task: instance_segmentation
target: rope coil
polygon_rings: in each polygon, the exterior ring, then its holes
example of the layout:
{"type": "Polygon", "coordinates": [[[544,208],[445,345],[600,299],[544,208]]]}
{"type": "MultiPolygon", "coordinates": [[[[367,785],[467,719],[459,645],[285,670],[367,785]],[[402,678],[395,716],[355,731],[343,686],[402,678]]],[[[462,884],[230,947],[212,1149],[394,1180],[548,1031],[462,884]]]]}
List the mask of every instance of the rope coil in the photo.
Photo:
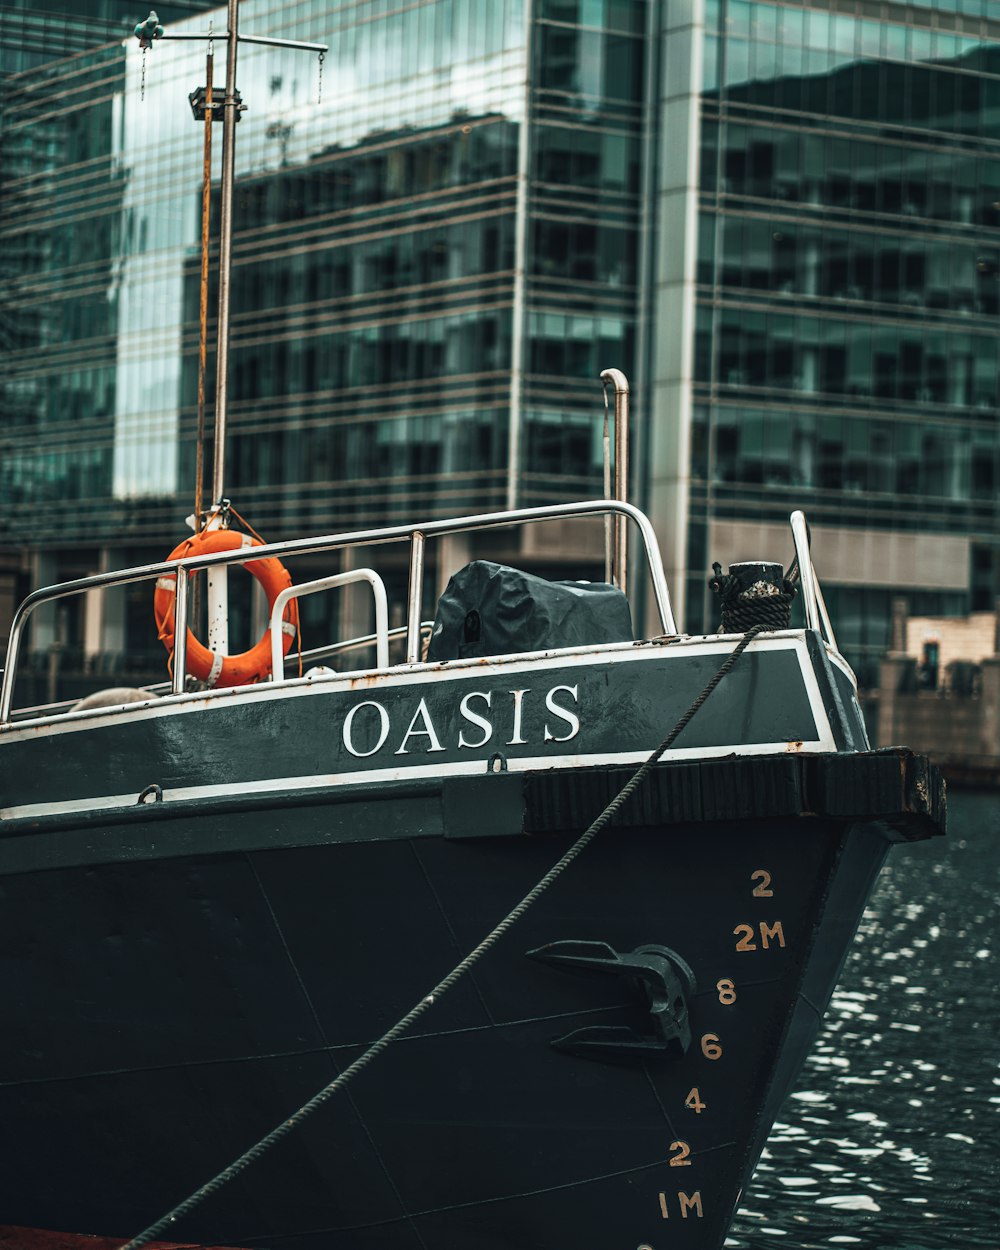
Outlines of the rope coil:
{"type": "Polygon", "coordinates": [[[738,578],[723,573],[721,565],[716,561],[712,566],[714,576],[708,580],[709,588],[720,598],[721,632],[727,634],[743,633],[757,624],[771,630],[789,629],[791,604],[798,590],[790,577],[783,577],[781,589],[772,583],[761,580],[747,588],[738,578]]]}

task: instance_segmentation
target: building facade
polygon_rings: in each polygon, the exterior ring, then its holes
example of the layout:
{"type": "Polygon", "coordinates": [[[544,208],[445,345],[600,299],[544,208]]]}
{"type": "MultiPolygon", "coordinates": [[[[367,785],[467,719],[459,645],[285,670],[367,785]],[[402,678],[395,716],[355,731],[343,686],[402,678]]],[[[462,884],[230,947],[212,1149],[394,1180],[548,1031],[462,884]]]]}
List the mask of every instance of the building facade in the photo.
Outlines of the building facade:
{"type": "MultiPolygon", "coordinates": [[[[681,308],[692,327],[679,395],[655,413],[654,434],[666,442],[652,496],[678,496],[672,515],[687,518],[688,618],[696,620],[706,558],[758,549],[797,502],[812,522],[818,564],[842,644],[871,684],[889,637],[892,595],[906,592],[914,612],[937,615],[992,607],[996,587],[998,526],[997,327],[1000,256],[1000,7],[978,1],[916,4],[773,4],[707,0],[689,6],[691,55],[681,57],[675,75],[667,52],[665,106],[681,114],[664,133],[663,154],[674,129],[700,144],[687,169],[681,308]],[[684,128],[684,110],[699,116],[684,128]]],[[[666,286],[660,316],[679,301],[674,286],[666,286]]],[[[660,230],[670,229],[668,204],[660,230]]]]}
{"type": "MultiPolygon", "coordinates": [[[[410,5],[243,2],[243,31],[330,44],[323,63],[302,53],[243,45],[239,86],[247,107],[238,127],[230,416],[225,491],[266,538],[592,496],[601,493],[600,368],[622,367],[635,385],[634,496],[655,518],[677,607],[689,630],[714,627],[704,582],[712,560],[790,556],[787,513],[801,506],[812,521],[817,563],[844,650],[871,683],[889,636],[892,596],[905,592],[915,613],[946,615],[992,605],[1000,574],[997,318],[1000,296],[1000,15],[987,0],[774,2],[707,0],[424,0],[410,5]]],[[[164,41],[143,55],[133,41],[6,68],[2,127],[0,545],[22,559],[19,586],[164,556],[181,538],[194,501],[201,139],[185,97],[205,80],[204,45],[164,41]]],[[[152,635],[146,598],[123,594],[117,608],[38,619],[35,652],[63,645],[96,665],[152,635]]],[[[544,569],[560,547],[583,576],[595,573],[592,538],[570,528],[513,556],[544,569]]],[[[224,9],[182,20],[176,30],[224,29],[224,9]]]]}

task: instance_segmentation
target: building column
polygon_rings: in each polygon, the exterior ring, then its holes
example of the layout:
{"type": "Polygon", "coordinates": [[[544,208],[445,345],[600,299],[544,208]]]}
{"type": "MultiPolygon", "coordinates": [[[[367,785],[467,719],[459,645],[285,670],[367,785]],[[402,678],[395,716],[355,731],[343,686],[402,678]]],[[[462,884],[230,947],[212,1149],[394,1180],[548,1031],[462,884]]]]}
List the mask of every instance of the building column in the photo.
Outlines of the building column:
{"type": "MultiPolygon", "coordinates": [[[[29,618],[28,649],[34,652],[47,650],[58,641],[58,602],[52,601],[41,605],[32,612],[29,618]]],[[[59,565],[57,553],[46,551],[35,551],[31,558],[31,586],[33,591],[60,581],[58,570],[59,565]]]]}
{"type": "Polygon", "coordinates": [[[898,652],[891,652],[883,657],[879,666],[879,691],[877,725],[875,747],[884,747],[896,744],[896,707],[900,683],[910,657],[898,652]]]}
{"type": "MultiPolygon", "coordinates": [[[[126,645],[126,586],[105,588],[86,591],[83,598],[83,648],[85,660],[92,662],[102,655],[122,654],[126,645]]],[[[128,566],[128,560],[125,552],[118,548],[102,547],[99,552],[97,572],[103,573],[128,566]]]]}
{"type": "MultiPolygon", "coordinates": [[[[663,66],[659,99],[658,184],[655,190],[654,227],[657,244],[651,314],[656,338],[651,347],[650,515],[659,540],[677,624],[683,630],[685,612],[694,357],[695,289],[698,236],[698,197],[700,129],[700,96],[703,76],[704,0],[676,0],[663,8],[663,26],[660,34],[663,66]]],[[[647,619],[646,629],[659,628],[647,619]]]]}
{"type": "Polygon", "coordinates": [[[980,719],[979,723],[980,735],[980,754],[995,761],[1000,755],[1000,655],[995,655],[981,661],[980,719]]]}
{"type": "Polygon", "coordinates": [[[514,267],[511,316],[512,322],[508,433],[506,510],[514,510],[519,506],[522,453],[525,328],[525,292],[529,249],[528,228],[531,157],[531,102],[533,86],[533,42],[534,0],[523,0],[524,76],[518,138],[518,158],[515,211],[514,267]]]}
{"type": "MultiPolygon", "coordinates": [[[[445,535],[435,540],[437,558],[434,565],[436,577],[435,589],[438,599],[446,586],[452,575],[467,564],[471,558],[470,534],[462,533],[445,535]]],[[[436,604],[436,599],[434,604],[424,605],[424,616],[427,620],[434,615],[436,604]]]]}

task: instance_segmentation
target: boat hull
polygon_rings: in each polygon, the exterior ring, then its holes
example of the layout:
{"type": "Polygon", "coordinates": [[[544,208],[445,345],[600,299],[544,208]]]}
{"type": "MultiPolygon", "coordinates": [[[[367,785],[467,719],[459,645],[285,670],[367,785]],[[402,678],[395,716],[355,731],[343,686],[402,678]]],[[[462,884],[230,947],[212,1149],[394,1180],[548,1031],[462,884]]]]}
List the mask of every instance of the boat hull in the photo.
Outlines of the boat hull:
{"type": "MultiPolygon", "coordinates": [[[[423,1247],[427,1250],[628,1246],[717,1248],[778,1108],[808,1049],[890,839],[932,833],[937,793],[922,764],[892,753],[662,765],[620,816],[457,986],[333,1100],[172,1230],[172,1239],[293,1249],[423,1247]],[[686,1056],[566,1053],[552,1041],[596,1024],[652,1035],[649,1004],[632,981],[557,968],[526,953],[565,940],[611,944],[620,953],[651,944],[672,949],[692,967],[698,985],[688,1002],[692,1040],[686,1056]]],[[[596,765],[568,773],[493,773],[346,795],[314,792],[173,807],[165,803],[32,832],[0,881],[0,995],[18,1008],[0,1037],[0,1112],[8,1141],[2,1223],[126,1237],[164,1213],[320,1090],[420,999],[521,899],[573,840],[583,811],[595,816],[630,771],[596,765]]]]}

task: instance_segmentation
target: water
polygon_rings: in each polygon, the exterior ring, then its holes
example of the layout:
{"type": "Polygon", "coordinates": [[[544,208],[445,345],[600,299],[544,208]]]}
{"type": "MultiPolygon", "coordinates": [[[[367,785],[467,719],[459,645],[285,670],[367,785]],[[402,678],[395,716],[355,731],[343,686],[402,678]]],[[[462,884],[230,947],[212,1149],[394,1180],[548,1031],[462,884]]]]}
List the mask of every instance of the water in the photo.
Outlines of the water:
{"type": "Polygon", "coordinates": [[[1000,792],[952,792],[949,797],[949,838],[892,848],[828,1012],[823,1033],[773,1131],[726,1245],[744,1250],[807,1250],[831,1247],[859,1250],[1000,1250],[1000,848],[1000,792]]]}

